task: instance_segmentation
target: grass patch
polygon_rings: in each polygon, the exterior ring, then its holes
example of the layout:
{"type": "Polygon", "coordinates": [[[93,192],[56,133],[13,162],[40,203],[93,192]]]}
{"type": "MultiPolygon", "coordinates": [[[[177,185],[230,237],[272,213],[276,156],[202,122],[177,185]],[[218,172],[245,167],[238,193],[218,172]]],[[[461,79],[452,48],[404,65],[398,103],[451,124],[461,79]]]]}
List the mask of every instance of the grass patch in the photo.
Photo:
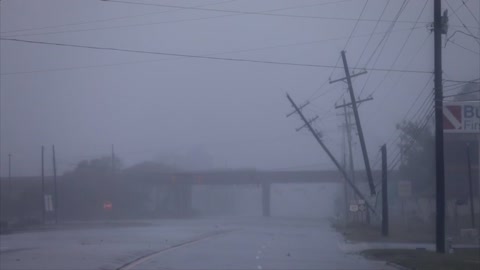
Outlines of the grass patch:
{"type": "Polygon", "coordinates": [[[397,249],[371,249],[360,252],[365,256],[372,259],[386,261],[394,263],[410,269],[423,270],[476,270],[480,269],[480,249],[458,249],[452,254],[438,254],[434,252],[423,250],[397,249]]]}

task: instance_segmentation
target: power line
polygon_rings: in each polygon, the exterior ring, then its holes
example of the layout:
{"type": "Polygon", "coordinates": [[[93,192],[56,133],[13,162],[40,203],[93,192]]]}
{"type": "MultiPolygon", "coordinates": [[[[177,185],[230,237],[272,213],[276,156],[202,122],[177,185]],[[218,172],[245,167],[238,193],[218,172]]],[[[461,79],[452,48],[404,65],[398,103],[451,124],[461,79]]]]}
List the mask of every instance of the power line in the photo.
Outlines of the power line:
{"type": "MultiPolygon", "coordinates": [[[[376,23],[372,32],[372,33],[375,32],[378,26],[380,21],[384,14],[390,2],[390,0],[388,0],[381,13],[376,23]]],[[[368,47],[373,36],[372,34],[367,41],[367,42],[361,54],[360,55],[356,64],[356,66],[358,66],[360,62],[368,47]]]]}
{"type": "Polygon", "coordinates": [[[350,41],[352,36],[354,33],[365,10],[368,4],[368,0],[366,0],[364,5],[357,20],[356,21],[354,26],[350,34],[349,38],[348,38],[344,47],[344,49],[345,51],[350,41]]]}
{"type": "Polygon", "coordinates": [[[473,13],[470,9],[466,4],[465,1],[462,0],[463,5],[469,12],[473,18],[474,18],[476,22],[480,24],[480,22],[473,13]]]}
{"type": "MultiPolygon", "coordinates": [[[[416,58],[417,56],[422,50],[427,43],[428,40],[431,35],[431,33],[429,33],[425,38],[422,43],[417,50],[410,58],[408,62],[405,66],[405,68],[411,65],[416,58]]],[[[397,79],[390,88],[391,89],[393,89],[398,86],[398,85],[403,77],[403,73],[402,75],[397,78],[397,79]]],[[[366,88],[366,82],[363,87],[362,90],[361,92],[360,90],[360,96],[366,88]]]]}
{"type": "MultiPolygon", "coordinates": [[[[392,69],[397,62],[403,51],[411,36],[413,32],[413,31],[414,30],[410,31],[407,37],[403,43],[393,62],[390,66],[392,69]]],[[[380,87],[382,86],[386,79],[389,73],[387,73],[380,82],[370,95],[372,95],[376,92],[377,92],[380,87]]],[[[418,16],[417,15],[416,21],[420,21],[419,20],[423,14],[424,11],[428,3],[428,1],[425,1],[425,3],[418,16]]]]}
{"type": "MultiPolygon", "coordinates": [[[[183,9],[196,10],[213,12],[234,13],[238,14],[255,15],[275,16],[280,17],[300,18],[319,19],[333,20],[354,21],[358,21],[356,20],[374,22],[377,20],[375,19],[368,19],[346,18],[338,17],[316,16],[301,15],[285,14],[280,14],[264,12],[241,11],[235,10],[218,9],[206,8],[201,8],[189,7],[173,5],[162,4],[152,3],[134,2],[118,0],[104,0],[110,2],[115,2],[119,3],[140,5],[153,6],[165,7],[183,9]]],[[[411,21],[397,21],[403,23],[414,23],[411,21]]],[[[383,22],[393,22],[390,20],[380,20],[383,22]]],[[[428,21],[423,23],[429,23],[428,21]]]]}
{"type": "MultiPolygon", "coordinates": [[[[27,74],[48,72],[63,71],[68,71],[73,70],[94,68],[109,67],[132,64],[151,63],[158,62],[170,59],[178,59],[176,58],[167,58],[165,59],[153,60],[133,61],[107,64],[66,67],[47,69],[24,71],[10,72],[4,73],[0,73],[0,76],[8,75],[27,74]]],[[[207,56],[212,55],[216,55],[247,52],[264,50],[268,49],[283,48],[295,46],[300,46],[313,44],[323,42],[333,41],[346,39],[348,37],[338,37],[332,38],[310,41],[302,42],[297,42],[286,44],[268,46],[256,48],[237,50],[221,52],[217,53],[207,54],[207,56]]],[[[386,32],[379,32],[371,34],[356,35],[351,38],[356,38],[374,35],[383,34],[386,32]]],[[[312,93],[312,97],[318,92],[321,88],[319,88],[312,93]]],[[[412,29],[411,28],[397,30],[398,32],[412,29]]],[[[328,83],[328,79],[327,79],[324,84],[328,83]]],[[[413,28],[418,29],[420,28],[413,28]]]]}
{"type": "Polygon", "coordinates": [[[446,98],[459,96],[466,95],[474,93],[476,93],[480,92],[480,90],[476,90],[474,91],[465,92],[449,95],[442,96],[444,97],[442,98],[446,98]]]}
{"type": "MultiPolygon", "coordinates": [[[[457,14],[455,10],[453,12],[454,14],[460,22],[462,25],[467,31],[470,35],[475,37],[475,36],[465,24],[458,14],[457,14]]],[[[453,9],[449,3],[449,1],[447,0],[445,1],[449,7],[453,10],[453,9]]],[[[478,44],[480,45],[480,41],[477,39],[475,39],[478,44]]]]}
{"type": "Polygon", "coordinates": [[[480,55],[480,53],[466,47],[457,43],[452,40],[448,40],[448,42],[453,44],[467,51],[477,55],[480,55]]]}
{"type": "MultiPolygon", "coordinates": [[[[423,95],[428,88],[428,87],[433,81],[433,73],[427,80],[424,86],[419,92],[414,101],[409,108],[402,118],[403,119],[399,122],[404,122],[407,118],[412,110],[423,95]]],[[[395,137],[393,132],[389,137],[389,139],[387,139],[387,144],[389,147],[394,145],[394,143],[400,139],[400,134],[395,137]]],[[[418,108],[419,108],[413,115],[410,119],[410,121],[412,121],[420,110],[422,109],[427,101],[431,99],[430,95],[427,95],[421,104],[418,108]]],[[[380,159],[376,159],[375,164],[376,166],[380,159]]],[[[379,158],[379,154],[378,157],[379,158]]]]}
{"type": "MultiPolygon", "coordinates": [[[[183,19],[166,21],[161,22],[145,23],[115,26],[100,27],[75,30],[66,30],[49,32],[29,34],[22,34],[2,36],[9,38],[27,36],[31,36],[46,35],[66,33],[71,33],[91,31],[106,30],[113,29],[128,28],[141,26],[145,26],[165,24],[196,21],[202,20],[222,18],[229,17],[247,15],[242,13],[232,13],[225,15],[213,16],[198,18],[183,19]]],[[[263,11],[261,12],[270,12],[286,10],[303,8],[307,7],[318,6],[335,3],[346,2],[353,0],[342,0],[340,1],[330,2],[324,3],[320,3],[308,5],[298,5],[290,7],[280,8],[263,11]]]]}
{"type": "MultiPolygon", "coordinates": [[[[85,21],[76,22],[58,25],[54,25],[41,27],[36,27],[20,29],[10,30],[4,31],[0,31],[1,34],[8,33],[23,32],[28,31],[41,30],[68,26],[72,26],[88,24],[101,22],[105,22],[114,20],[118,20],[132,18],[141,17],[149,15],[168,13],[170,13],[179,10],[166,10],[168,11],[154,12],[146,13],[134,15],[116,17],[104,19],[100,19],[85,21]]],[[[196,6],[197,7],[201,7],[215,5],[223,4],[233,2],[238,0],[227,0],[229,1],[224,1],[196,6]]]]}
{"type": "Polygon", "coordinates": [[[478,81],[480,81],[480,78],[476,78],[478,79],[469,80],[465,81],[466,80],[453,80],[445,79],[442,81],[449,82],[464,83],[470,83],[478,81]]]}
{"type": "MultiPolygon", "coordinates": [[[[372,67],[376,66],[376,64],[377,64],[389,38],[395,24],[398,19],[406,6],[407,1],[405,0],[401,4],[400,8],[395,17],[395,20],[389,25],[388,29],[385,34],[379,42],[368,59],[365,65],[366,68],[370,62],[373,58],[379,47],[383,44],[382,48],[377,56],[377,57],[372,67]]],[[[361,90],[360,91],[360,95],[362,94],[366,87],[372,75],[373,74],[369,73],[361,90]]]]}
{"type": "MultiPolygon", "coordinates": [[[[330,68],[335,67],[331,65],[313,64],[286,62],[275,61],[259,60],[252,59],[234,58],[207,56],[189,54],[171,53],[150,51],[127,49],[122,49],[110,47],[105,47],[82,45],[70,44],[66,43],[50,42],[37,41],[29,40],[5,38],[0,38],[2,40],[26,43],[48,45],[64,47],[68,47],[88,49],[124,52],[144,54],[159,55],[173,56],[178,57],[191,58],[212,60],[231,61],[235,62],[256,63],[270,64],[274,65],[297,66],[307,67],[324,68],[330,68]]],[[[375,68],[371,68],[370,71],[395,72],[424,73],[431,73],[431,71],[413,70],[402,70],[398,69],[394,70],[390,69],[375,68]]]]}

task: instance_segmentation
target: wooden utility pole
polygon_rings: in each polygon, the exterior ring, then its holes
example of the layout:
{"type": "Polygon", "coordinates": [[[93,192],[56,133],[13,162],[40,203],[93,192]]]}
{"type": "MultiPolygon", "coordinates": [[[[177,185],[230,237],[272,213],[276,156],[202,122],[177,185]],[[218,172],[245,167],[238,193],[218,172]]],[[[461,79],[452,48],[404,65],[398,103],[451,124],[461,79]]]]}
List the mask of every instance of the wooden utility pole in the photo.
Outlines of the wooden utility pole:
{"type": "Polygon", "coordinates": [[[45,199],[45,184],[44,165],[44,147],[42,144],[41,151],[41,200],[42,212],[42,216],[43,224],[45,224],[46,218],[46,211],[45,206],[46,208],[45,199]]]}
{"type": "Polygon", "coordinates": [[[8,156],[8,185],[7,208],[7,219],[9,214],[11,217],[13,213],[12,209],[13,210],[12,206],[13,206],[12,200],[13,186],[13,185],[11,177],[11,153],[9,153],[8,156]]]}
{"type": "Polygon", "coordinates": [[[467,167],[468,172],[469,192],[470,211],[471,217],[471,222],[472,228],[475,228],[474,202],[473,189],[473,181],[471,173],[471,164],[470,147],[468,144],[466,147],[467,167]]]}
{"type": "Polygon", "coordinates": [[[441,0],[434,0],[434,21],[433,25],[434,39],[434,73],[435,77],[434,81],[435,95],[434,93],[435,115],[435,154],[436,176],[436,253],[445,253],[445,190],[444,167],[443,113],[443,100],[442,77],[442,40],[441,36],[443,31],[443,26],[441,10],[441,0]]]}
{"type": "Polygon", "coordinates": [[[384,236],[388,236],[389,234],[389,216],[388,195],[387,174],[387,148],[385,143],[381,148],[382,164],[382,235],[384,236]]]}
{"type": "MultiPolygon", "coordinates": [[[[353,106],[353,103],[346,103],[344,99],[342,105],[335,105],[335,109],[342,108],[344,109],[344,114],[345,118],[346,128],[348,138],[349,156],[349,163],[352,182],[355,183],[355,174],[353,157],[352,142],[352,132],[351,128],[353,124],[352,125],[350,117],[351,113],[352,112],[347,112],[347,107],[353,106]]],[[[369,101],[374,99],[371,97],[369,97],[364,99],[358,100],[356,100],[356,104],[358,105],[361,103],[369,101]]],[[[366,223],[370,225],[370,214],[368,209],[367,208],[365,214],[366,223]]],[[[364,73],[356,73],[359,74],[366,74],[364,73]]],[[[354,195],[354,199],[356,199],[355,197],[354,195]]]]}
{"type": "Polygon", "coordinates": [[[116,172],[115,171],[115,157],[114,146],[112,143],[111,148],[111,159],[112,173],[116,172]]]}
{"type": "MultiPolygon", "coordinates": [[[[346,58],[345,51],[342,51],[341,54],[343,62],[345,74],[345,78],[341,79],[342,80],[346,80],[350,96],[352,108],[354,115],[358,134],[363,156],[368,181],[371,195],[375,195],[376,193],[374,184],[369,160],[362,128],[358,111],[357,102],[353,90],[352,82],[351,81],[351,77],[348,65],[346,58]]],[[[339,80],[335,80],[330,82],[331,83],[339,81],[339,80]]]]}
{"type": "Polygon", "coordinates": [[[375,210],[365,198],[361,192],[350,179],[348,175],[345,170],[336,159],[320,138],[319,134],[315,131],[311,125],[311,119],[310,121],[306,119],[302,112],[287,93],[287,98],[296,111],[300,116],[303,121],[316,140],[329,157],[340,172],[347,182],[352,188],[359,198],[365,201],[366,206],[374,213],[376,213],[375,210]]]}
{"type": "Polygon", "coordinates": [[[52,145],[52,155],[53,167],[54,185],[54,203],[55,211],[54,209],[55,217],[55,223],[58,224],[58,199],[57,180],[57,171],[56,164],[55,147],[56,146],[52,145]]]}

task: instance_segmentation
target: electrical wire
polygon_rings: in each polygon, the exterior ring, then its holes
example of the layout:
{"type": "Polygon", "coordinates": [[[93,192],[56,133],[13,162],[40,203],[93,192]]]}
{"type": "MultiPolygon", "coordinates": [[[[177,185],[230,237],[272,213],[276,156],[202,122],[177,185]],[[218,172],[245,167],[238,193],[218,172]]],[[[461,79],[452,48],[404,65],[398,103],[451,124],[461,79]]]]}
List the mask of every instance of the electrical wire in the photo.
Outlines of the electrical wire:
{"type": "MultiPolygon", "coordinates": [[[[413,31],[414,30],[410,31],[407,37],[404,41],[401,47],[394,60],[390,66],[390,68],[393,68],[397,62],[410,38],[413,32],[413,31]]],[[[390,73],[388,73],[384,75],[383,78],[377,86],[372,92],[370,95],[374,95],[379,89],[382,86],[389,74],[390,73]]],[[[420,21],[419,20],[423,14],[424,11],[427,5],[428,1],[425,1],[425,3],[419,14],[416,19],[416,21],[420,21]]]]}
{"type": "MultiPolygon", "coordinates": [[[[368,22],[376,21],[376,19],[367,19],[345,18],[338,17],[316,16],[299,15],[287,14],[280,14],[264,12],[239,11],[237,10],[216,9],[208,8],[198,8],[172,5],[153,3],[134,2],[118,0],[106,0],[106,2],[114,2],[119,3],[141,5],[154,6],[185,9],[214,12],[233,13],[239,14],[254,15],[274,16],[283,17],[297,18],[320,19],[332,20],[353,21],[359,20],[362,21],[370,21],[368,22]]],[[[397,21],[400,23],[413,23],[410,21],[397,21]]],[[[383,22],[393,22],[390,20],[380,20],[383,22]]]]}
{"type": "MultiPolygon", "coordinates": [[[[460,22],[462,25],[467,31],[471,36],[475,36],[471,31],[465,24],[463,21],[460,17],[455,10],[453,12],[454,14],[460,22]]],[[[453,9],[449,3],[449,2],[450,1],[446,0],[445,1],[449,7],[453,10],[453,9]]],[[[475,40],[480,46],[480,40],[476,39],[475,40]]]]}
{"type": "MultiPolygon", "coordinates": [[[[127,49],[122,49],[110,47],[91,46],[85,45],[70,44],[66,43],[50,42],[27,40],[20,39],[0,38],[0,40],[10,41],[34,44],[50,45],[54,46],[78,48],[109,51],[124,52],[143,54],[159,55],[174,56],[178,57],[191,58],[211,60],[230,61],[234,62],[255,63],[269,64],[273,65],[296,66],[306,67],[323,68],[330,68],[335,67],[331,65],[297,63],[289,62],[272,61],[262,60],[249,59],[237,58],[220,57],[210,56],[206,56],[189,54],[171,53],[150,51],[127,49]]],[[[386,72],[390,71],[395,72],[423,73],[431,73],[430,71],[412,70],[394,70],[378,68],[373,68],[372,71],[381,71],[386,72]]]]}
{"type": "MultiPolygon", "coordinates": [[[[378,27],[379,24],[391,0],[388,0],[385,5],[378,19],[375,24],[374,28],[372,31],[372,33],[374,33],[378,27]]],[[[356,63],[356,66],[358,66],[370,43],[372,39],[373,35],[371,35],[367,41],[367,42],[363,49],[361,54],[356,63]]]]}
{"type": "Polygon", "coordinates": [[[466,47],[457,43],[452,40],[448,40],[448,42],[453,44],[467,51],[477,55],[480,55],[480,53],[466,47]]]}
{"type": "Polygon", "coordinates": [[[365,10],[368,4],[368,0],[366,0],[364,5],[357,20],[356,21],[354,26],[350,34],[349,38],[348,38],[344,47],[344,50],[346,50],[348,46],[352,36],[354,33],[365,10]]]}
{"type": "MultiPolygon", "coordinates": [[[[120,20],[125,19],[141,17],[149,15],[154,15],[166,13],[170,13],[174,11],[179,11],[177,10],[166,10],[168,11],[154,12],[146,13],[134,15],[114,17],[112,18],[100,19],[85,21],[76,22],[64,24],[47,26],[40,27],[36,27],[20,29],[10,30],[4,31],[0,31],[0,34],[4,34],[20,32],[39,30],[43,30],[47,29],[58,28],[68,26],[72,26],[88,24],[94,23],[105,22],[116,20],[120,20]]],[[[199,5],[195,7],[201,7],[215,5],[223,4],[238,1],[236,0],[229,0],[227,1],[223,1],[219,2],[199,5]]]]}
{"type": "MultiPolygon", "coordinates": [[[[364,66],[367,68],[369,63],[373,58],[380,46],[383,45],[372,67],[376,66],[385,47],[386,43],[387,43],[394,26],[395,26],[396,22],[404,10],[406,6],[408,0],[404,0],[401,5],[399,10],[395,16],[395,20],[390,24],[387,31],[375,48],[364,66]]],[[[372,75],[373,74],[369,73],[361,90],[360,91],[360,95],[362,94],[366,87],[372,75]]]]}
{"type": "MultiPolygon", "coordinates": [[[[26,74],[39,73],[61,71],[69,71],[73,70],[95,68],[110,67],[124,65],[136,64],[147,63],[151,63],[174,59],[179,59],[176,57],[171,57],[173,58],[168,58],[156,60],[133,61],[116,63],[95,65],[77,66],[35,70],[0,73],[0,76],[11,75],[26,74]]],[[[300,46],[332,41],[341,40],[348,38],[346,37],[338,37],[336,38],[331,38],[312,41],[300,42],[278,45],[268,46],[256,48],[228,51],[216,53],[206,54],[207,56],[216,55],[257,51],[270,49],[283,48],[295,46],[300,46]]],[[[309,99],[315,95],[322,88],[318,88],[312,94],[309,99]]],[[[370,34],[366,34],[364,35],[357,35],[352,38],[362,37],[372,35],[370,34]]],[[[379,33],[374,33],[374,35],[382,34],[385,32],[377,32],[379,33]]],[[[398,31],[410,30],[411,28],[403,29],[398,31]]],[[[328,78],[325,82],[325,84],[328,83],[328,78]]]]}
{"type": "Polygon", "coordinates": [[[466,95],[474,93],[476,93],[480,92],[480,90],[474,90],[476,91],[464,92],[455,94],[443,96],[443,98],[446,98],[459,96],[466,95]]]}
{"type": "Polygon", "coordinates": [[[463,6],[468,10],[471,15],[475,20],[476,22],[480,24],[480,22],[470,9],[466,4],[467,3],[463,0],[462,0],[463,6]]]}
{"type": "MultiPolygon", "coordinates": [[[[92,28],[73,30],[67,30],[48,32],[28,34],[22,34],[2,36],[8,38],[30,36],[47,35],[67,33],[72,33],[92,31],[107,30],[113,29],[128,28],[143,26],[147,26],[156,25],[176,23],[197,21],[202,20],[214,19],[221,18],[237,16],[246,15],[242,13],[230,13],[230,14],[198,18],[180,19],[167,21],[147,23],[142,23],[125,25],[113,26],[102,27],[92,28]]],[[[344,0],[340,1],[305,5],[298,5],[290,7],[280,8],[263,11],[261,12],[271,12],[302,8],[322,5],[336,3],[352,1],[353,0],[344,0]]]]}

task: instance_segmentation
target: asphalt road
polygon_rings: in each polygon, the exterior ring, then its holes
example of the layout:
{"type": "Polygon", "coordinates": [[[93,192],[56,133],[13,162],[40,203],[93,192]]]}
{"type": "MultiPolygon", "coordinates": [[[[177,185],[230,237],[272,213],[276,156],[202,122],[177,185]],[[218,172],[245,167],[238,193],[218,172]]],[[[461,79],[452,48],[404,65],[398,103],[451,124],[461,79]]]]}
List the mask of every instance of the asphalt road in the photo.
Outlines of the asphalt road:
{"type": "Polygon", "coordinates": [[[340,235],[330,228],[327,220],[286,218],[236,218],[218,218],[187,220],[163,220],[129,224],[113,225],[98,224],[94,225],[85,225],[53,230],[21,233],[0,236],[0,269],[120,269],[125,270],[148,269],[392,269],[382,262],[370,261],[349,251],[340,235]]]}

